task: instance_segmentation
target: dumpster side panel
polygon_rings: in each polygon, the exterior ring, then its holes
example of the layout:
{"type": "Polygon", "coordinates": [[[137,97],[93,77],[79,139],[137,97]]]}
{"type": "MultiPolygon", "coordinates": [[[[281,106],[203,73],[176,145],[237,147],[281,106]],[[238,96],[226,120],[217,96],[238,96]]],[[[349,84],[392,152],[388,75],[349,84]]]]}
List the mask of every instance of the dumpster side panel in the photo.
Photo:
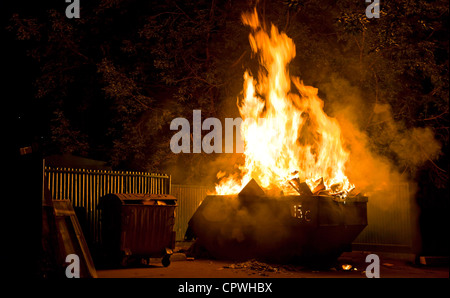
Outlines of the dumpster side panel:
{"type": "Polygon", "coordinates": [[[313,262],[318,264],[322,262],[326,263],[338,257],[367,225],[366,208],[367,199],[356,202],[335,202],[332,197],[306,196],[288,196],[280,198],[273,198],[253,196],[219,196],[207,196],[192,217],[189,223],[191,234],[196,237],[198,245],[205,248],[213,257],[238,260],[254,258],[283,262],[293,260],[313,262]]]}
{"type": "Polygon", "coordinates": [[[151,256],[161,256],[165,253],[165,248],[173,248],[173,229],[175,217],[175,210],[176,206],[154,205],[122,205],[121,251],[129,252],[134,255],[151,256]]]}

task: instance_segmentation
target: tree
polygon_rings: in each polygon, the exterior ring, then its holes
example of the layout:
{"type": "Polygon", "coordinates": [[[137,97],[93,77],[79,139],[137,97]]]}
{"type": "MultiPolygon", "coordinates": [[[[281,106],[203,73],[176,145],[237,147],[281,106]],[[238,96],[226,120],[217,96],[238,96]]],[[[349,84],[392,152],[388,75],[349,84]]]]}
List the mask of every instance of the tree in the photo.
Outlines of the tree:
{"type": "Polygon", "coordinates": [[[278,25],[286,30],[289,36],[293,37],[297,51],[293,69],[307,83],[319,88],[319,93],[326,103],[325,107],[331,115],[340,116],[335,112],[352,105],[359,105],[355,110],[364,112],[353,115],[361,130],[365,131],[372,141],[373,150],[391,159],[399,168],[413,176],[417,168],[410,162],[411,156],[401,156],[400,150],[409,150],[397,143],[421,128],[431,129],[435,138],[442,146],[441,156],[426,155],[426,139],[418,139],[415,146],[422,150],[426,159],[425,167],[431,172],[433,183],[445,188],[448,177],[448,163],[445,153],[448,147],[448,52],[448,4],[444,1],[390,1],[381,3],[380,18],[368,19],[365,13],[367,3],[354,1],[287,1],[288,13],[278,13],[278,25]],[[376,113],[381,107],[389,107],[390,118],[378,119],[376,113]]]}
{"type": "Polygon", "coordinates": [[[47,123],[46,148],[48,153],[69,152],[109,160],[114,166],[146,170],[158,170],[166,157],[179,158],[170,154],[168,142],[170,120],[176,117],[188,117],[193,108],[201,109],[205,116],[216,115],[220,100],[219,88],[227,87],[230,71],[224,67],[234,56],[223,54],[235,45],[215,34],[230,23],[225,20],[229,3],[217,1],[193,4],[182,1],[170,1],[166,3],[130,1],[104,1],[83,3],[81,19],[66,19],[63,10],[50,7],[37,14],[25,11],[25,15],[12,14],[9,30],[15,32],[18,40],[29,43],[29,55],[39,64],[39,73],[35,82],[36,96],[52,117],[47,123]]]}
{"type": "MultiPolygon", "coordinates": [[[[444,37],[448,32],[448,8],[444,1],[412,2],[405,0],[381,4],[381,18],[368,20],[365,14],[366,4],[362,1],[328,1],[296,0],[237,3],[229,1],[127,1],[99,0],[82,2],[81,19],[66,19],[63,7],[50,6],[12,15],[9,28],[20,42],[27,43],[28,53],[40,67],[35,83],[36,97],[47,115],[45,140],[48,153],[67,151],[109,161],[116,167],[155,171],[183,165],[185,181],[200,181],[207,171],[206,163],[215,160],[217,156],[204,154],[176,155],[170,152],[169,141],[174,132],[169,129],[170,121],[177,117],[192,118],[192,109],[202,109],[202,117],[238,117],[235,101],[242,87],[244,69],[256,70],[257,62],[252,55],[248,41],[248,28],[242,25],[240,15],[255,5],[266,23],[273,23],[294,39],[298,55],[291,64],[291,73],[318,88],[328,113],[333,114],[333,106],[351,104],[348,89],[365,99],[359,102],[364,113],[355,116],[363,129],[373,138],[374,149],[394,160],[406,169],[409,165],[385,144],[393,140],[382,136],[388,123],[380,122],[374,117],[373,109],[387,103],[391,107],[394,120],[402,124],[398,130],[429,126],[445,149],[448,145],[448,42],[444,37]]],[[[435,173],[435,181],[442,184],[447,174],[441,170],[446,160],[434,162],[430,156],[429,168],[435,173]]]]}

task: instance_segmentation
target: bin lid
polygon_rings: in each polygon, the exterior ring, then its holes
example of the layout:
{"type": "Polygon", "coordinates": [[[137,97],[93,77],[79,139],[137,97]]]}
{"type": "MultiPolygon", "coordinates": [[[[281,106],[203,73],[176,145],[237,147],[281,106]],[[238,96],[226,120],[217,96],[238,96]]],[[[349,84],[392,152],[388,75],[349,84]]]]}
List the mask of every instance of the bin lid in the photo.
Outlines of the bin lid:
{"type": "Polygon", "coordinates": [[[121,204],[133,204],[154,205],[175,205],[177,200],[174,196],[167,194],[147,194],[125,193],[112,193],[108,194],[101,198],[101,201],[110,200],[120,200],[121,204]]]}

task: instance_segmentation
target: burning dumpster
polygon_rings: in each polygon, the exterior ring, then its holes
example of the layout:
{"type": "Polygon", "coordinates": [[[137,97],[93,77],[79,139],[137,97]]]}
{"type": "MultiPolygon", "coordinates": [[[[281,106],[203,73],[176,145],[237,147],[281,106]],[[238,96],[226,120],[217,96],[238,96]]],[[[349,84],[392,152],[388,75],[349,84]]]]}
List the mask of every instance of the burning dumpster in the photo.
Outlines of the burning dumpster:
{"type": "Polygon", "coordinates": [[[266,196],[263,191],[253,179],[238,195],[213,195],[207,196],[192,217],[189,223],[187,234],[188,238],[196,237],[196,244],[205,249],[214,257],[235,260],[242,260],[254,258],[267,261],[284,262],[295,262],[317,264],[326,264],[335,260],[350,246],[352,242],[367,225],[367,197],[359,195],[349,196],[344,199],[335,196],[306,194],[302,195],[266,196]]]}
{"type": "Polygon", "coordinates": [[[102,244],[104,248],[105,255],[114,261],[126,265],[131,258],[139,258],[162,257],[162,264],[169,267],[170,261],[170,256],[175,245],[175,233],[173,229],[175,217],[176,198],[170,195],[142,194],[108,194],[101,198],[100,202],[102,233],[102,244]]]}
{"type": "Polygon", "coordinates": [[[327,115],[324,110],[324,102],[318,95],[318,89],[304,84],[300,78],[290,74],[288,65],[296,55],[295,43],[274,25],[266,26],[265,20],[260,20],[256,7],[254,11],[241,14],[242,22],[250,28],[249,41],[252,52],[258,59],[259,65],[257,75],[253,76],[254,71],[250,69],[244,72],[244,82],[242,91],[238,98],[237,105],[242,120],[239,132],[243,143],[242,159],[231,169],[217,172],[218,183],[214,195],[207,196],[190,220],[187,237],[197,237],[196,244],[217,258],[240,259],[255,258],[276,261],[326,263],[335,259],[347,248],[367,224],[367,197],[358,194],[346,173],[346,168],[350,163],[350,146],[346,142],[338,120],[327,115]]]}

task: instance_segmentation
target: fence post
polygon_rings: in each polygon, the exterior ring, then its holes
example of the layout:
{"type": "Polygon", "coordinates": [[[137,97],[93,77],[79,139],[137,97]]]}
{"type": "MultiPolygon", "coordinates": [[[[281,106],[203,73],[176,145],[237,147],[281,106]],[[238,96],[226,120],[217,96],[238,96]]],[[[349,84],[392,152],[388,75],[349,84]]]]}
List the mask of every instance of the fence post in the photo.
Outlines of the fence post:
{"type": "Polygon", "coordinates": [[[171,189],[171,175],[169,175],[168,182],[168,194],[171,194],[172,190],[171,189]]]}

